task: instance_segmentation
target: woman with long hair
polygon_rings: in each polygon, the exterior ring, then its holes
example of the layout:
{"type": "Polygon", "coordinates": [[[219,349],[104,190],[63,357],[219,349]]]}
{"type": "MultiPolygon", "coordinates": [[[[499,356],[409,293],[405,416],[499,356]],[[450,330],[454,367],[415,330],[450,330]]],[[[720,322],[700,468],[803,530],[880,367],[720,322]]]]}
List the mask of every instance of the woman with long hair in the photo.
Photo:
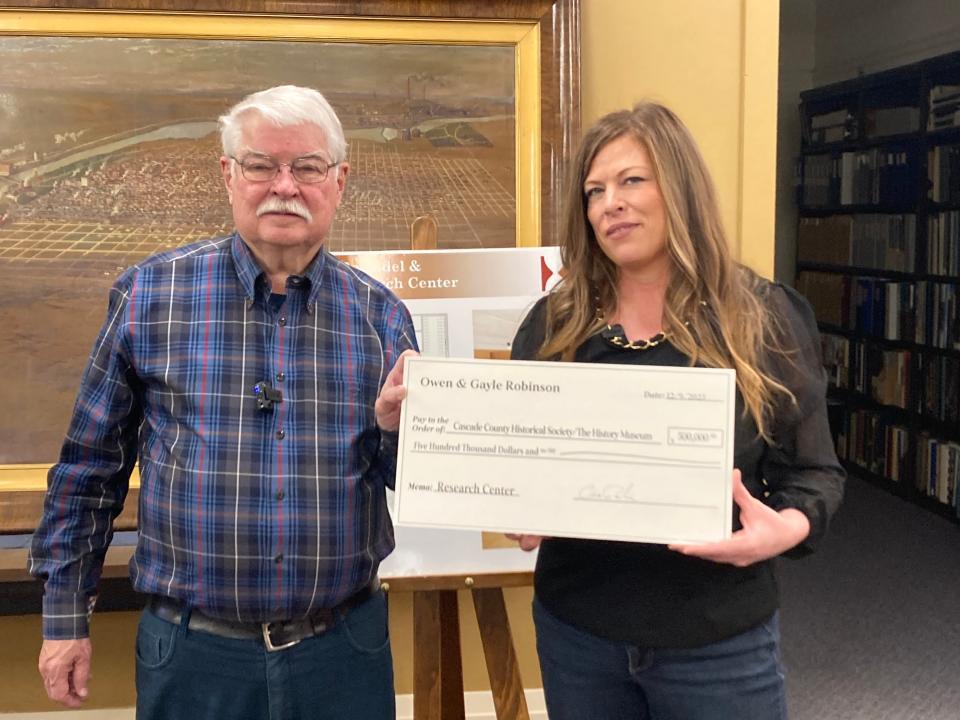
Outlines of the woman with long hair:
{"type": "Polygon", "coordinates": [[[829,430],[817,327],[809,305],[792,289],[764,280],[732,259],[712,181],[692,135],[671,110],[647,101],[631,109],[606,115],[587,131],[573,166],[561,227],[564,279],[530,311],[513,341],[512,358],[523,359],[735,369],[737,381],[736,428],[734,447],[734,532],[729,539],[706,544],[674,546],[564,538],[517,537],[524,548],[540,547],[535,576],[534,620],[550,719],[773,720],[786,717],[784,678],[779,652],[778,603],[772,558],[811,552],[841,500],[844,474],[836,459],[829,430]]]}

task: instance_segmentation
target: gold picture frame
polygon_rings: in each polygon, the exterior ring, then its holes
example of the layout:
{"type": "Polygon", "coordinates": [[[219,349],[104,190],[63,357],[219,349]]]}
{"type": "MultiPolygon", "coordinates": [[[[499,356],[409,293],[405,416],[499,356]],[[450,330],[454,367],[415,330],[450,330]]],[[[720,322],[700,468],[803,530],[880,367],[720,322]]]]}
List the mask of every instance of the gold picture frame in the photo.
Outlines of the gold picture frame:
{"type": "MultiPolygon", "coordinates": [[[[49,2],[13,0],[0,9],[0,44],[4,37],[70,37],[232,40],[275,40],[382,44],[505,45],[515,49],[515,111],[516,245],[552,244],[566,166],[579,135],[579,0],[495,0],[455,3],[427,0],[367,0],[363,2],[265,0],[230,3],[233,10],[225,13],[217,0],[127,0],[100,0],[49,2]]],[[[50,463],[0,464],[0,533],[29,532],[38,516],[50,463]]],[[[130,497],[124,515],[136,507],[135,497],[130,497]]]]}

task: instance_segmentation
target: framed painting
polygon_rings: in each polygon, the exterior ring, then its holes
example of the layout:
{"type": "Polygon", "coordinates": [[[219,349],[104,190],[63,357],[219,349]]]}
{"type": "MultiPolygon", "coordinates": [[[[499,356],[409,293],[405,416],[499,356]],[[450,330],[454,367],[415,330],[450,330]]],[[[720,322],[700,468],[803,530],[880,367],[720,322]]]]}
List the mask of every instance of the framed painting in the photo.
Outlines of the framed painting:
{"type": "Polygon", "coordinates": [[[219,170],[218,116],[249,92],[280,84],[308,85],[324,93],[340,116],[349,145],[350,175],[346,194],[327,243],[332,251],[407,249],[415,219],[429,215],[436,221],[439,248],[487,248],[552,244],[566,164],[579,134],[579,0],[289,2],[285,0],[224,3],[213,0],[42,2],[11,0],[0,11],[0,283],[0,365],[11,382],[4,393],[8,411],[0,419],[0,518],[11,516],[4,491],[45,489],[45,471],[56,457],[84,363],[101,322],[108,288],[121,269],[154,252],[233,229],[219,170]]]}

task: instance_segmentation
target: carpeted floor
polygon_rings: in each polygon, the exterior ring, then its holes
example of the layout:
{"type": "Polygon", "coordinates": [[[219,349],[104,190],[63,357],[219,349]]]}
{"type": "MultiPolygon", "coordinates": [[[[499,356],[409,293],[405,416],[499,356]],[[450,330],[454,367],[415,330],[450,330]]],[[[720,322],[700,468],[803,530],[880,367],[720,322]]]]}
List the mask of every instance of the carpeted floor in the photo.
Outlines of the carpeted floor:
{"type": "Polygon", "coordinates": [[[960,720],[960,525],[915,506],[856,478],[849,478],[845,501],[818,553],[798,561],[781,560],[779,573],[782,598],[781,620],[791,720],[960,720]]]}

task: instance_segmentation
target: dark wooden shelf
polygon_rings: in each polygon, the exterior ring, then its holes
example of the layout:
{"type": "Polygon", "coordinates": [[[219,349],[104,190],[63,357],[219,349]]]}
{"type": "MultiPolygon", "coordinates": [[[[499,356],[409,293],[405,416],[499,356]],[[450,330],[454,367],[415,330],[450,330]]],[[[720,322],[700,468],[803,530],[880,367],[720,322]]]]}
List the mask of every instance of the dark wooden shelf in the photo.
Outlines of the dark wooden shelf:
{"type": "Polygon", "coordinates": [[[828,263],[820,263],[808,261],[796,261],[796,267],[797,271],[812,271],[837,274],[854,277],[867,277],[911,282],[916,281],[922,281],[947,284],[960,284],[960,277],[953,275],[941,275],[918,272],[909,272],[848,265],[840,265],[828,263]]]}
{"type": "Polygon", "coordinates": [[[911,415],[911,411],[894,405],[889,405],[881,403],[869,395],[853,389],[836,387],[832,389],[830,394],[832,399],[842,401],[845,406],[857,409],[875,410],[893,422],[900,424],[907,425],[911,415]]]}
{"type": "Polygon", "coordinates": [[[960,210],[960,201],[946,202],[935,202],[928,199],[927,204],[929,212],[935,212],[960,210]]]}
{"type": "Polygon", "coordinates": [[[960,358],[960,349],[950,348],[943,348],[902,340],[893,340],[865,334],[852,329],[839,326],[830,323],[818,322],[818,326],[821,332],[846,337],[852,340],[872,344],[889,349],[897,349],[915,351],[929,354],[942,355],[960,358]]]}
{"type": "MultiPolygon", "coordinates": [[[[928,176],[928,152],[938,147],[960,145],[960,126],[928,131],[931,88],[940,85],[960,85],[960,51],[802,92],[800,115],[805,138],[800,153],[800,182],[805,164],[810,182],[806,197],[830,198],[830,205],[804,206],[804,187],[795,188],[800,218],[853,217],[854,228],[844,221],[823,223],[823,231],[811,230],[812,248],[820,248],[819,257],[847,256],[852,243],[846,232],[860,232],[858,215],[914,215],[915,268],[908,270],[796,259],[797,273],[823,273],[809,277],[800,285],[814,296],[812,304],[837,317],[847,314],[837,307],[837,293],[858,283],[842,278],[864,278],[864,288],[886,282],[953,286],[959,293],[960,276],[927,273],[928,219],[941,212],[960,210],[960,197],[945,203],[930,200],[932,184],[928,176]],[[829,143],[811,143],[811,119],[817,117],[831,124],[835,135],[841,126],[856,136],[829,143]],[[839,205],[841,188],[852,182],[857,197],[871,197],[863,184],[872,182],[886,202],[839,205]],[[877,167],[840,162],[843,153],[876,150],[877,167]],[[868,138],[867,132],[919,125],[919,130],[868,138]],[[888,153],[907,153],[906,164],[883,168],[888,153]],[[808,159],[819,155],[834,160],[811,163],[808,159]],[[906,110],[882,113],[899,107],[906,110]],[[839,245],[830,246],[832,236],[839,245]]],[[[843,461],[849,471],[936,513],[957,521],[957,510],[915,489],[918,453],[925,449],[927,436],[938,442],[960,442],[960,423],[956,418],[948,422],[925,412],[927,392],[951,393],[943,398],[930,398],[951,409],[957,406],[960,349],[936,347],[907,340],[892,340],[820,321],[820,334],[840,336],[853,343],[848,361],[832,369],[846,388],[831,386],[828,395],[833,429],[848,426],[850,414],[878,423],[876,431],[892,424],[905,430],[899,482],[891,481],[853,462],[843,461]],[[904,351],[907,388],[906,409],[877,402],[865,372],[880,372],[882,363],[876,351],[904,351]],[[864,383],[866,392],[854,391],[857,381],[864,383]],[[854,355],[865,348],[867,356],[854,355]]],[[[858,426],[864,453],[875,454],[871,467],[884,467],[890,460],[881,455],[888,438],[872,436],[873,428],[858,426]]],[[[960,309],[928,306],[926,312],[935,312],[942,323],[960,322],[953,314],[960,309]]],[[[925,314],[912,319],[897,316],[900,330],[916,322],[933,334],[925,314]]],[[[890,247],[883,232],[875,239],[890,247]]],[[[867,302],[884,302],[883,293],[867,302]]],[[[958,179],[951,177],[947,181],[952,186],[958,179]]],[[[948,287],[944,294],[955,300],[948,287]]],[[[886,373],[894,370],[887,361],[886,373]]],[[[883,309],[872,306],[869,313],[883,309]]]]}
{"type": "Polygon", "coordinates": [[[951,422],[934,417],[925,413],[917,413],[918,420],[920,428],[930,433],[936,437],[952,441],[960,441],[960,428],[955,422],[951,422]]]}
{"type": "Polygon", "coordinates": [[[925,139],[929,147],[941,145],[948,145],[960,143],[960,126],[954,126],[954,127],[930,130],[925,133],[925,139]]]}
{"type": "Polygon", "coordinates": [[[855,149],[859,146],[859,139],[850,139],[820,143],[806,143],[801,150],[801,154],[805,156],[810,155],[832,155],[855,149]]]}
{"type": "Polygon", "coordinates": [[[870,277],[907,281],[928,279],[936,276],[922,276],[917,273],[849,265],[840,265],[807,261],[797,261],[796,266],[797,270],[824,272],[851,276],[870,277]]]}
{"type": "Polygon", "coordinates": [[[918,130],[905,133],[901,133],[884,136],[853,138],[824,143],[809,143],[803,146],[801,151],[802,155],[824,155],[870,149],[875,147],[896,146],[900,149],[905,150],[913,149],[911,146],[919,146],[925,137],[925,133],[918,130]]]}
{"type": "Polygon", "coordinates": [[[830,400],[841,403],[847,409],[874,411],[888,422],[905,426],[913,427],[929,432],[937,438],[952,441],[960,441],[960,428],[957,424],[942,420],[928,414],[881,403],[871,396],[856,390],[832,386],[829,391],[830,400]]]}
{"type": "Polygon", "coordinates": [[[817,206],[800,205],[799,210],[800,217],[825,217],[835,215],[873,214],[917,214],[916,204],[881,204],[860,204],[817,206]]]}

